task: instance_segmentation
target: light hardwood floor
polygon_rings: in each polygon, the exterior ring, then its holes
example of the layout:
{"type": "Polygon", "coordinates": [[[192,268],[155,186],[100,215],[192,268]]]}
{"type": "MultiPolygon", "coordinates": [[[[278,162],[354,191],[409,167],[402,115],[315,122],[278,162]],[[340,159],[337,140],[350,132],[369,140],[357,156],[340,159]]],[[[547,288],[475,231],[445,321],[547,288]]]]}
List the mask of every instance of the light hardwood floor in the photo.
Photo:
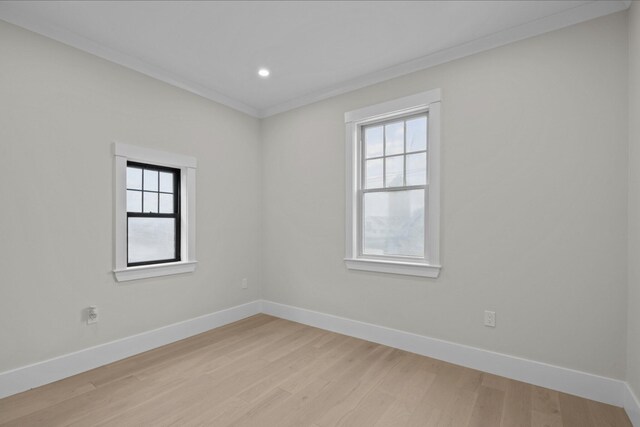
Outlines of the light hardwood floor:
{"type": "Polygon", "coordinates": [[[399,350],[264,315],[257,316],[54,383],[0,400],[0,426],[60,425],[87,426],[315,426],[515,426],[548,427],[632,426],[622,409],[458,366],[399,350]]]}

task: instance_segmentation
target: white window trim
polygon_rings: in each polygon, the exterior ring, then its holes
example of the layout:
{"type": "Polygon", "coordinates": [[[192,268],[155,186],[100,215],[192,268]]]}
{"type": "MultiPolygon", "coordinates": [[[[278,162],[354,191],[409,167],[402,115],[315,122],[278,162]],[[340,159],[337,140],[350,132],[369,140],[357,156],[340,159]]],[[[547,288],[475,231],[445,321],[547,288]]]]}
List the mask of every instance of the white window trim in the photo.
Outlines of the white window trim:
{"type": "Polygon", "coordinates": [[[345,113],[346,137],[346,246],[345,264],[349,269],[437,278],[441,270],[440,255],[440,109],[441,93],[440,88],[386,102],[345,113]],[[358,230],[359,218],[358,198],[360,169],[359,136],[360,128],[366,124],[391,118],[426,111],[428,112],[428,184],[429,188],[427,206],[427,233],[428,237],[425,260],[419,262],[407,261],[397,258],[371,257],[360,255],[358,242],[359,236],[358,230]]]}
{"type": "Polygon", "coordinates": [[[195,197],[196,183],[196,169],[197,163],[194,157],[177,154],[136,146],[115,142],[113,146],[114,162],[114,216],[115,248],[114,275],[118,282],[176,274],[193,272],[196,268],[196,201],[195,197]],[[155,165],[172,167],[180,170],[181,198],[181,261],[177,262],[127,267],[127,226],[126,203],[126,170],[128,161],[133,161],[155,165]]]}

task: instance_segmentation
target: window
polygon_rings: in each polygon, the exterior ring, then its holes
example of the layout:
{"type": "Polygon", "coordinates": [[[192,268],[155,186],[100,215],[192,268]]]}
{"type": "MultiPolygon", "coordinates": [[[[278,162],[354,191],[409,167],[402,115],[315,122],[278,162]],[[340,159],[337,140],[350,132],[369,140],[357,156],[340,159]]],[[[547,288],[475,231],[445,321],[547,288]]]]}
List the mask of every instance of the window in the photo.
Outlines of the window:
{"type": "Polygon", "coordinates": [[[195,270],[195,169],[196,163],[195,158],[117,143],[114,145],[115,163],[115,267],[114,271],[117,281],[123,281],[165,275],[191,272],[195,270]]]}
{"type": "Polygon", "coordinates": [[[345,113],[347,132],[347,171],[346,266],[352,269],[433,277],[437,277],[440,269],[439,254],[439,138],[440,90],[435,90],[345,113]]]}
{"type": "Polygon", "coordinates": [[[180,171],[176,169],[133,162],[127,162],[127,266],[146,265],[180,261],[180,210],[179,197],[180,171]]]}

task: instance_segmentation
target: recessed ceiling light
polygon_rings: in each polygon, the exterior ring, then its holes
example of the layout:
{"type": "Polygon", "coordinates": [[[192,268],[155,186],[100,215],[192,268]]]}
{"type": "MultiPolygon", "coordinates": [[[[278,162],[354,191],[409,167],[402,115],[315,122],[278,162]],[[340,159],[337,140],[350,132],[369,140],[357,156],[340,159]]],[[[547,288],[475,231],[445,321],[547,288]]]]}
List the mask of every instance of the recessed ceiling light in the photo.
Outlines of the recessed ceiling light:
{"type": "Polygon", "coordinates": [[[260,68],[258,71],[258,75],[261,77],[265,78],[269,76],[270,75],[270,71],[268,69],[264,68],[260,68]]]}

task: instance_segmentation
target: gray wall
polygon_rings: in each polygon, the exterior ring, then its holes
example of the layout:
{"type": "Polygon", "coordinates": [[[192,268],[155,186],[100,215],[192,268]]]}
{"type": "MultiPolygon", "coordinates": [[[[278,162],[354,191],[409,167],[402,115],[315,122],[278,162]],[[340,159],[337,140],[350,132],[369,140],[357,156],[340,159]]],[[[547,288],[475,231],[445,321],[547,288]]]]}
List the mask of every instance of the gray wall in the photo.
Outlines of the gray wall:
{"type": "Polygon", "coordinates": [[[628,238],[629,250],[629,283],[628,312],[629,318],[628,329],[627,380],[637,396],[640,396],[640,221],[640,94],[640,3],[634,1],[628,13],[629,27],[629,234],[628,238]]]}
{"type": "Polygon", "coordinates": [[[140,74],[0,21],[0,252],[2,275],[0,294],[0,372],[229,307],[258,299],[259,217],[259,175],[260,153],[258,120],[140,74]],[[110,147],[113,140],[197,157],[197,254],[200,261],[196,273],[117,284],[113,279],[112,198],[113,160],[110,147]],[[82,309],[93,304],[99,305],[100,323],[89,327],[81,321],[82,309]],[[240,289],[241,278],[249,278],[249,290],[240,289]]]}
{"type": "Polygon", "coordinates": [[[640,142],[633,118],[638,115],[638,4],[631,10],[631,70],[627,70],[627,15],[615,14],[355,91],[260,121],[132,71],[0,21],[0,197],[0,255],[3,277],[0,287],[0,372],[229,307],[262,297],[276,301],[616,378],[624,378],[627,357],[630,383],[640,391],[639,309],[640,271],[634,264],[640,249],[640,226],[629,222],[629,331],[627,337],[627,214],[638,216],[640,201],[634,194],[640,186],[640,142]],[[443,88],[443,272],[437,280],[345,270],[344,262],[344,112],[437,87],[443,88]],[[116,284],[112,275],[112,144],[114,140],[198,157],[198,270],[193,274],[116,284]],[[91,304],[99,305],[101,321],[92,327],[82,323],[82,309],[91,304]],[[630,112],[631,172],[627,212],[627,116],[630,112]],[[484,328],[481,317],[485,308],[497,311],[497,329],[484,328]],[[249,277],[249,290],[240,289],[241,278],[249,277]],[[632,90],[627,104],[627,71],[632,90]]]}
{"type": "Polygon", "coordinates": [[[266,299],[616,378],[625,377],[626,322],[627,142],[627,16],[621,12],[335,97],[266,119],[262,124],[263,155],[262,192],[263,215],[262,292],[266,299]],[[347,270],[344,265],[344,112],[433,88],[442,88],[443,175],[442,234],[443,271],[437,280],[347,270]],[[497,329],[487,328],[482,325],[484,309],[497,311],[497,329]]]}

